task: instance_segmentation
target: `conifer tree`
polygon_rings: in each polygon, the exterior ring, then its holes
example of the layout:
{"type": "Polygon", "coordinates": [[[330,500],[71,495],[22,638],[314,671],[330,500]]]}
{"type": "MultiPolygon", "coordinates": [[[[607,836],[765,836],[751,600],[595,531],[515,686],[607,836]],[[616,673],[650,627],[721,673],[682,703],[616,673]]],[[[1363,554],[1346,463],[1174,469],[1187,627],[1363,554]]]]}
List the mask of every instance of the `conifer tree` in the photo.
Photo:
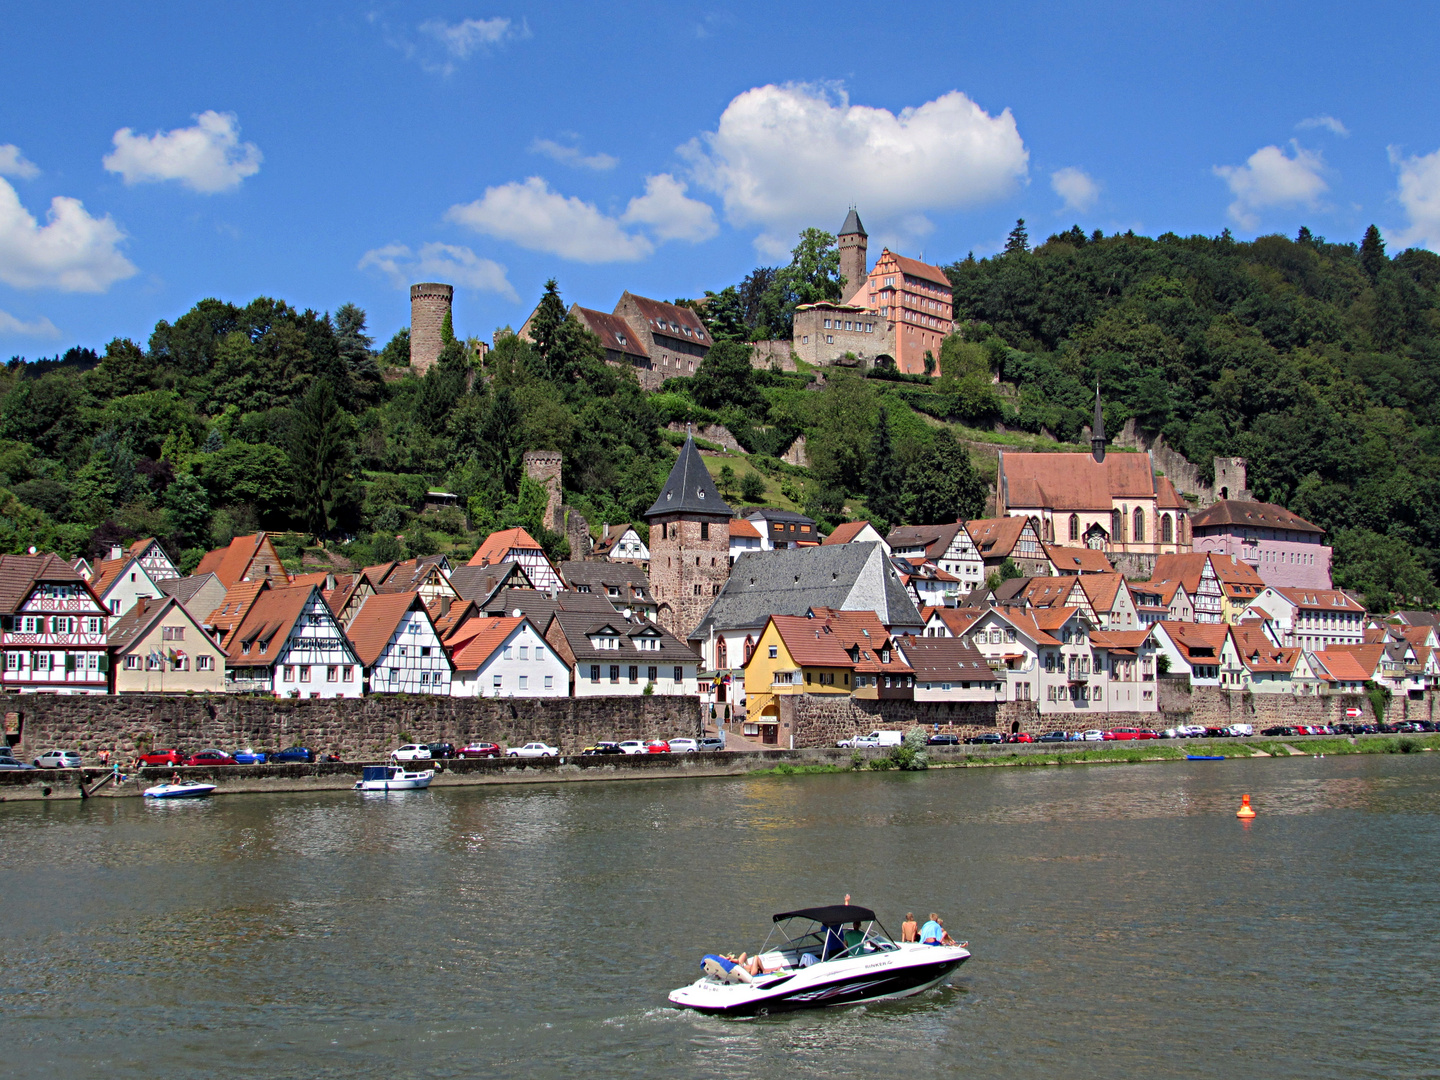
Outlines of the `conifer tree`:
{"type": "Polygon", "coordinates": [[[1359,250],[1359,257],[1362,269],[1374,284],[1378,279],[1382,268],[1389,262],[1385,252],[1385,244],[1377,227],[1373,224],[1366,229],[1359,250]]]}
{"type": "Polygon", "coordinates": [[[887,527],[897,522],[901,513],[900,499],[901,477],[894,451],[887,412],[882,406],[878,412],[865,473],[866,501],[873,517],[882,521],[887,527]]]}
{"type": "Polygon", "coordinates": [[[1004,251],[1004,255],[1023,254],[1030,252],[1028,234],[1024,219],[1020,218],[1008,236],[1004,251]]]}

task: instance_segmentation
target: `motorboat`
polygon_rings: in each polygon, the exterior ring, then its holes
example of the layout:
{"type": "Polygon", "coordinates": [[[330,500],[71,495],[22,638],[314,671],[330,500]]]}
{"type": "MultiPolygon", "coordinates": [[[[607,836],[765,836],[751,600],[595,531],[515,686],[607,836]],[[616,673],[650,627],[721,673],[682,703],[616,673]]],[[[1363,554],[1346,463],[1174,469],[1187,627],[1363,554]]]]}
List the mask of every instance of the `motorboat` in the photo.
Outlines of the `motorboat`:
{"type": "Polygon", "coordinates": [[[772,930],[759,954],[760,973],[753,975],[722,957],[708,956],[701,961],[702,978],[669,994],[671,1003],[711,1014],[745,1016],[903,998],[922,993],[943,981],[971,956],[965,944],[935,945],[894,941],[868,908],[847,904],[798,909],[774,915],[772,930]]]}
{"type": "Polygon", "coordinates": [[[174,799],[195,798],[208,796],[216,790],[216,785],[194,781],[163,783],[143,790],[143,797],[153,799],[174,799]]]}
{"type": "Polygon", "coordinates": [[[365,766],[362,771],[362,778],[355,783],[354,790],[371,791],[394,791],[424,789],[429,786],[435,774],[435,770],[410,770],[399,764],[389,765],[365,766]]]}

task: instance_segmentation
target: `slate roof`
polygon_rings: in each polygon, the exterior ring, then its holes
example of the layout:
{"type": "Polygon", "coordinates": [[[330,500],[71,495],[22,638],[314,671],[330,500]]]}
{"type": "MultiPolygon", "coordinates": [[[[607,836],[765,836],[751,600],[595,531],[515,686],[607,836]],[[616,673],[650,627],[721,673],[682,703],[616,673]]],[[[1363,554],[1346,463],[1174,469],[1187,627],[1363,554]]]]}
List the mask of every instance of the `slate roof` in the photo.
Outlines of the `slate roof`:
{"type": "Polygon", "coordinates": [[[960,638],[918,637],[907,636],[898,640],[901,648],[913,671],[917,681],[972,681],[995,682],[997,677],[980,651],[967,641],[960,638]]]}
{"type": "Polygon", "coordinates": [[[558,625],[575,663],[588,663],[656,665],[693,664],[699,662],[697,654],[672,634],[655,624],[638,617],[627,618],[610,608],[605,613],[556,609],[546,624],[547,635],[551,625],[558,625]],[[590,637],[608,626],[618,633],[622,643],[618,649],[597,649],[591,644],[590,637]],[[641,650],[632,644],[640,637],[653,638],[661,642],[658,650],[641,650]]]}
{"type": "Polygon", "coordinates": [[[558,592],[553,598],[547,593],[532,589],[506,588],[488,598],[482,610],[488,615],[511,615],[517,610],[530,617],[537,627],[547,626],[550,614],[563,608],[570,611],[587,612],[598,616],[615,614],[615,608],[610,599],[598,593],[558,592]]]}
{"type": "Polygon", "coordinates": [[[624,562],[569,561],[561,564],[560,568],[563,579],[577,592],[579,586],[589,586],[590,590],[605,595],[605,590],[612,587],[618,589],[618,595],[607,599],[623,607],[626,602],[654,603],[650,593],[649,578],[645,571],[636,566],[624,562]],[[638,590],[639,596],[635,595],[633,590],[638,590]]]}
{"type": "Polygon", "coordinates": [[[213,574],[196,574],[185,577],[177,578],[168,578],[157,583],[164,594],[175,597],[181,604],[187,606],[200,591],[208,585],[213,574]]]}
{"type": "Polygon", "coordinates": [[[869,601],[881,622],[893,629],[919,629],[923,624],[913,601],[879,543],[873,542],[744,553],[737,558],[728,580],[692,634],[691,640],[703,639],[712,631],[763,627],[770,614],[801,615],[814,607],[855,608],[855,602],[847,603],[863,576],[869,575],[872,594],[855,597],[855,601],[869,601]]]}
{"type": "Polygon", "coordinates": [[[483,602],[498,588],[511,587],[516,576],[528,587],[534,588],[532,583],[519,563],[512,561],[503,561],[497,564],[488,566],[473,566],[469,565],[457,567],[450,573],[450,584],[460,598],[483,602]]]}
{"type": "Polygon", "coordinates": [[[362,665],[368,670],[378,662],[401,620],[412,609],[426,610],[418,592],[403,593],[377,593],[366,598],[345,631],[362,665]]]}
{"type": "Polygon", "coordinates": [[[644,359],[649,359],[648,350],[623,318],[617,315],[585,308],[573,303],[570,311],[584,327],[599,338],[604,348],[644,359]]]}
{"type": "Polygon", "coordinates": [[[732,516],[733,510],[722,499],[695,445],[693,436],[688,436],[658,498],[645,514],[647,518],[657,515],[675,513],[732,516]]]}
{"type": "Polygon", "coordinates": [[[1305,532],[1324,535],[1324,530],[1276,504],[1239,500],[1221,500],[1191,518],[1192,530],[1223,526],[1243,526],[1282,529],[1295,532],[1305,532]]]}
{"type": "Polygon", "coordinates": [[[0,613],[14,614],[28,597],[36,585],[43,582],[79,584],[83,592],[89,589],[88,584],[70,564],[54,553],[41,555],[0,555],[0,613]]]}
{"type": "Polygon", "coordinates": [[[863,236],[868,236],[858,216],[856,209],[851,207],[840,230],[836,235],[840,236],[857,234],[863,236]]]}

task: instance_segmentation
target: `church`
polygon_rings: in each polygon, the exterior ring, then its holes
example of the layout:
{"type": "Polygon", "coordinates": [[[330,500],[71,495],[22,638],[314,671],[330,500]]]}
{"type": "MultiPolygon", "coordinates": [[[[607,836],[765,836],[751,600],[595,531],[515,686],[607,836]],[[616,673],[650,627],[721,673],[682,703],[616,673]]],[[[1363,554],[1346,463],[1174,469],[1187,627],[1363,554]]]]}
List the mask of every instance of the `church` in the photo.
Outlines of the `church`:
{"type": "Polygon", "coordinates": [[[1085,547],[1105,552],[1114,566],[1129,574],[1149,576],[1158,555],[1188,553],[1192,548],[1188,505],[1167,477],[1156,474],[1150,453],[1106,454],[1103,412],[1097,387],[1090,453],[1036,453],[1000,452],[996,496],[999,515],[1031,518],[1043,542],[1062,547],[1085,547]]]}

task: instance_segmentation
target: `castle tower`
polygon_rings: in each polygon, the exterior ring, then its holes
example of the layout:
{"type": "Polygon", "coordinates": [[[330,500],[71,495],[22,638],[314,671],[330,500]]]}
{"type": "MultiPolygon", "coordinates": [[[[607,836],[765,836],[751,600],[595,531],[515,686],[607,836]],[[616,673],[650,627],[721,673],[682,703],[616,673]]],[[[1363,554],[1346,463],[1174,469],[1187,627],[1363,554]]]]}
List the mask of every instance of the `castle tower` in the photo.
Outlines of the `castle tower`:
{"type": "Polygon", "coordinates": [[[851,207],[837,237],[840,259],[840,271],[845,280],[842,290],[842,299],[848,299],[860,286],[867,276],[867,247],[868,237],[855,209],[851,207]]]}
{"type": "Polygon", "coordinates": [[[733,511],[722,499],[691,437],[687,439],[657,499],[644,516],[649,524],[650,574],[651,591],[659,607],[657,622],[682,640],[696,627],[729,577],[729,522],[733,511]]]}
{"type": "Polygon", "coordinates": [[[560,532],[565,527],[560,515],[562,496],[561,492],[563,456],[557,451],[526,451],[523,456],[524,475],[546,487],[547,499],[544,521],[545,528],[560,532]]]}
{"type": "Polygon", "coordinates": [[[422,376],[437,360],[443,345],[442,330],[447,317],[451,314],[454,289],[452,285],[439,283],[419,283],[411,286],[410,364],[422,376]]]}

